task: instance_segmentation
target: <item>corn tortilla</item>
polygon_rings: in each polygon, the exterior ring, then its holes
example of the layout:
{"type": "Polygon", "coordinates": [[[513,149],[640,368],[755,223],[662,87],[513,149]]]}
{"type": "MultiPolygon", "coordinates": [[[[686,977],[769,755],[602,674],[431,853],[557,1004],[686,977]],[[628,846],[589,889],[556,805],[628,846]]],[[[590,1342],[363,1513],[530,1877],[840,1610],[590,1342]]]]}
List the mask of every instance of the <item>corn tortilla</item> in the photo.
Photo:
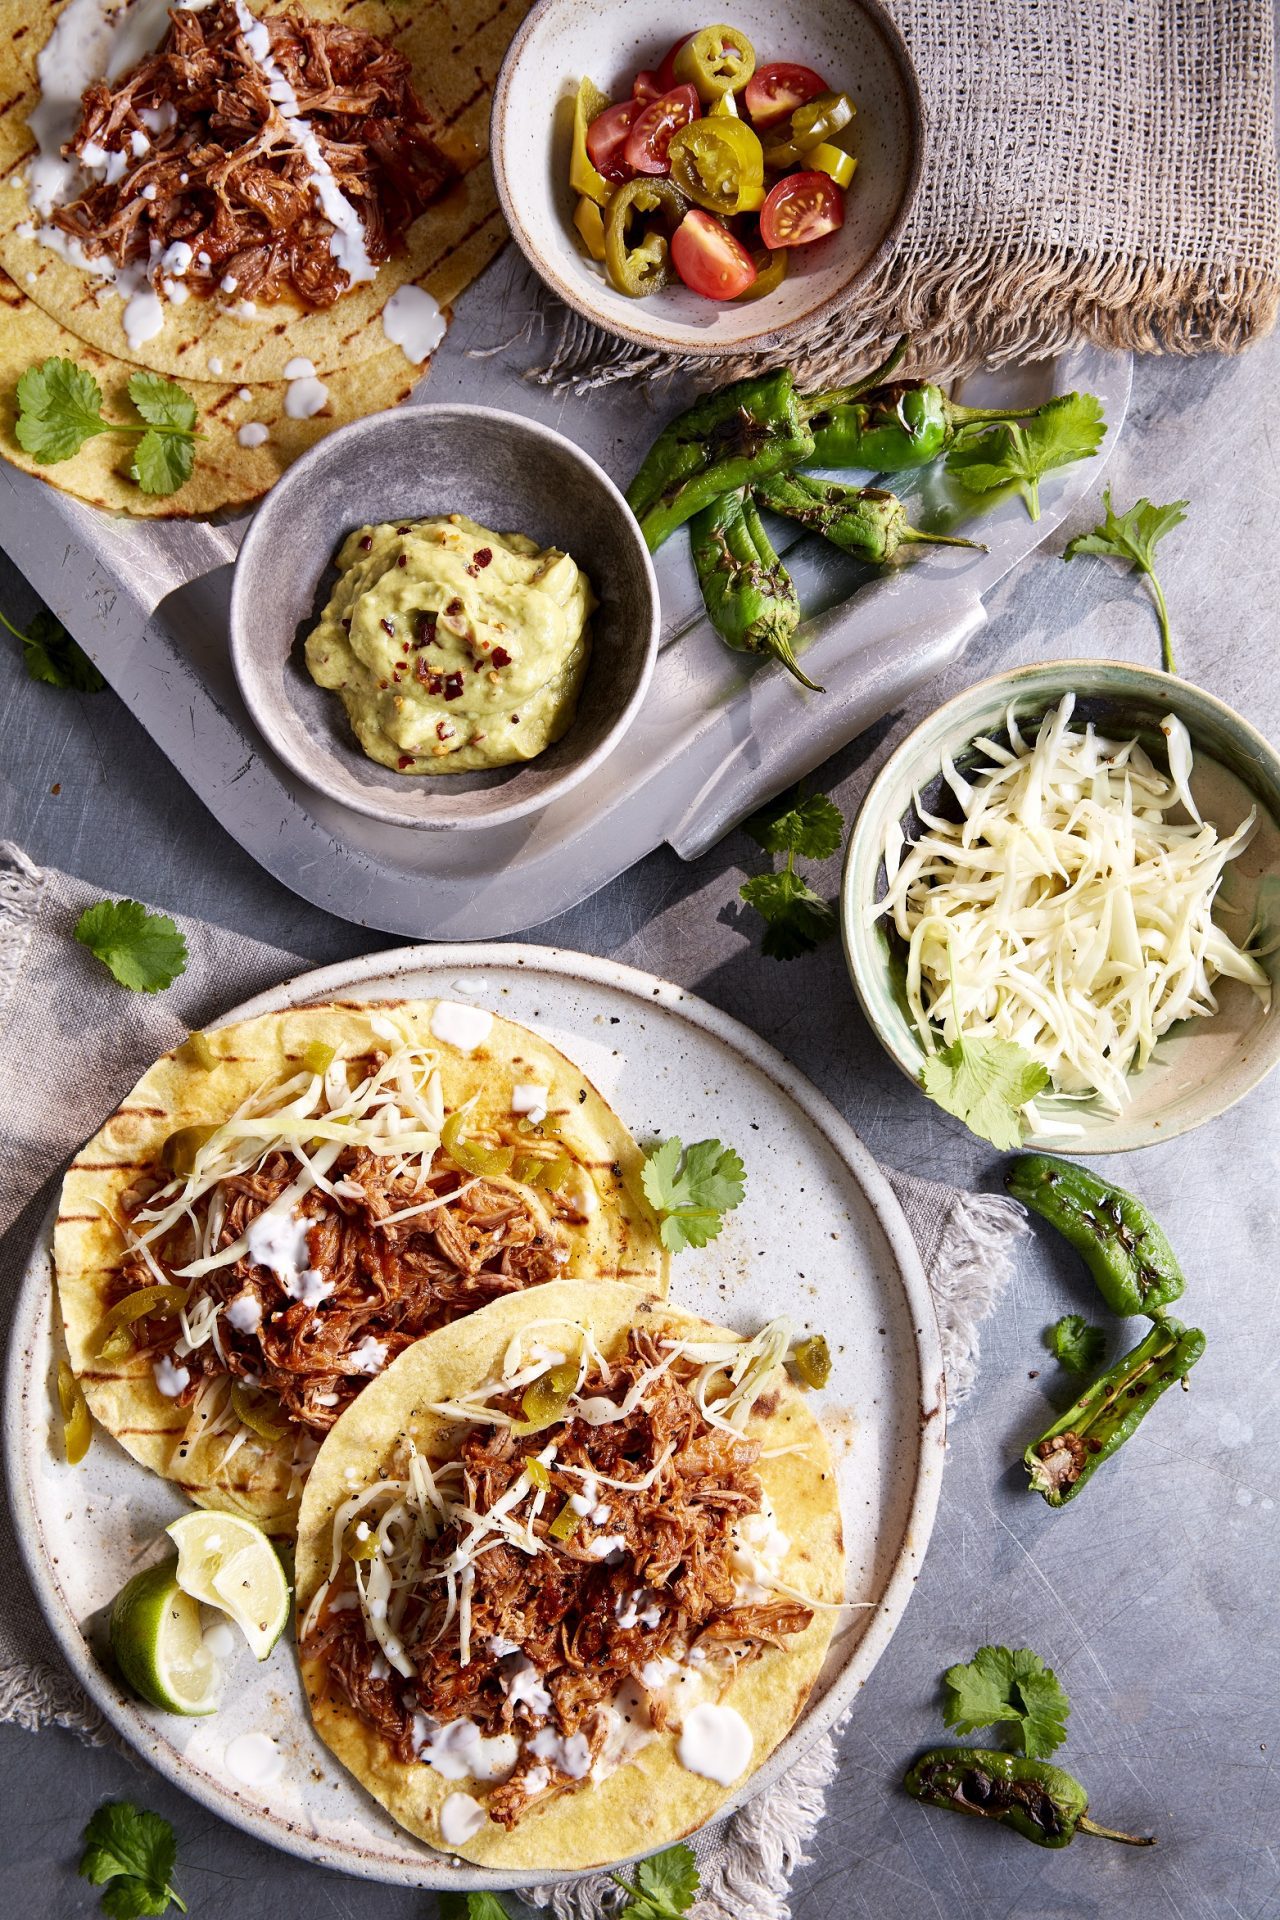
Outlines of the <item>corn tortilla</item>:
{"type": "MultiPolygon", "coordinates": [[[[686,1770],[676,1758],[677,1729],[665,1730],[607,1777],[529,1809],[510,1833],[491,1821],[469,1842],[446,1848],[440,1832],[440,1810],[448,1795],[462,1790],[483,1803],[488,1789],[476,1780],[448,1780],[427,1764],[398,1762],[383,1738],[326,1688],[324,1663],[304,1656],[300,1662],[315,1727],[332,1752],[402,1826],[436,1848],[517,1876],[526,1869],[586,1869],[669,1845],[707,1823],[742,1782],[726,1787],[686,1770]]],[[[333,1514],[351,1493],[394,1464],[406,1433],[431,1460],[446,1458],[458,1429],[428,1410],[432,1403],[455,1397],[494,1376],[511,1336],[536,1320],[555,1319],[590,1327],[606,1356],[619,1347],[632,1324],[699,1338],[725,1337],[727,1330],[631,1289],[565,1280],[496,1301],[407,1348],[336,1422],[313,1465],[302,1503],[296,1562],[298,1621],[329,1570],[333,1514]]],[[[786,1380],[761,1400],[746,1430],[767,1449],[802,1446],[805,1451],[760,1460],[756,1469],[791,1544],[783,1577],[811,1598],[833,1602],[844,1598],[844,1550],[834,1469],[822,1428],[803,1394],[786,1380]]],[[[751,1773],[757,1770],[798,1719],[823,1663],[837,1616],[833,1608],[819,1608],[807,1630],[735,1669],[718,1699],[742,1714],[753,1734],[751,1773]]]]}

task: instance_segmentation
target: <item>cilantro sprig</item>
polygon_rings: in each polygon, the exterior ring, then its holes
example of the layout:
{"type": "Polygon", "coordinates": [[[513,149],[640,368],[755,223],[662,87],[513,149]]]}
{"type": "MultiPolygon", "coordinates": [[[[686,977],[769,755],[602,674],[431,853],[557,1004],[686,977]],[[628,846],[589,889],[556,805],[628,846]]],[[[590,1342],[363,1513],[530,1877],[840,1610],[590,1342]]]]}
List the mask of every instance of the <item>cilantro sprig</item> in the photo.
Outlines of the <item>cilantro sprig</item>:
{"type": "Polygon", "coordinates": [[[1100,403],[1094,395],[1073,393],[1056,397],[1036,410],[1026,421],[960,429],[946,464],[948,472],[969,492],[986,493],[1011,485],[1021,496],[1033,521],[1040,518],[1039,482],[1047,473],[1095,454],[1106,430],[1100,403]]]}
{"type": "MultiPolygon", "coordinates": [[[[699,1891],[700,1877],[693,1851],[681,1842],[637,1864],[632,1882],[615,1873],[610,1876],[629,1897],[616,1920],[684,1920],[699,1891]]],[[[511,1920],[500,1896],[485,1892],[449,1892],[441,1894],[439,1904],[440,1920],[511,1920]]]]}
{"type": "Polygon", "coordinates": [[[782,810],[768,811],[746,822],[746,832],[768,853],[787,855],[784,868],[751,877],[740,886],[740,897],[764,917],[763,953],[787,961],[813,949],[836,932],[837,921],[834,908],[796,871],[796,857],[824,861],[839,850],[845,825],[840,809],[825,795],[813,794],[784,804],[782,810]]]}
{"type": "Polygon", "coordinates": [[[190,478],[194,463],[197,410],[195,400],[180,386],[155,373],[139,371],[129,376],[128,392],[142,423],[104,419],[102,390],[92,373],[67,358],[51,357],[27,369],[17,383],[18,415],[14,430],[19,443],[37,462],[54,464],[72,458],[90,438],[106,433],[140,435],[130,468],[131,476],[145,493],[164,496],[175,491],[190,478]]]}
{"type": "Polygon", "coordinates": [[[139,902],[128,900],[102,900],[82,911],[73,935],[105,965],[119,983],[131,990],[154,993],[168,986],[184,971],[188,959],[184,937],[170,916],[148,912],[139,902]]]}
{"type": "Polygon", "coordinates": [[[648,1151],[642,1171],[643,1191],[659,1217],[661,1243],[672,1253],[704,1246],[721,1233],[724,1213],[737,1207],[745,1193],[745,1169],[739,1155],[716,1140],[703,1140],[685,1148],[677,1136],[648,1151]]]}
{"type": "Polygon", "coordinates": [[[1087,1322],[1082,1315],[1075,1313],[1063,1316],[1051,1327],[1045,1330],[1042,1342],[1067,1371],[1080,1374],[1092,1372],[1102,1358],[1106,1343],[1104,1330],[1087,1322]]]}
{"type": "Polygon", "coordinates": [[[1048,1758],[1066,1738],[1066,1720],[1070,1710],[1069,1698],[1051,1669],[1031,1650],[988,1645],[980,1648],[969,1663],[951,1666],[944,1675],[946,1694],[943,1715],[946,1724],[963,1736],[995,1724],[1010,1724],[1013,1744],[1030,1758],[1048,1758]]]}
{"type": "Polygon", "coordinates": [[[83,1832],[84,1851],[77,1871],[93,1885],[104,1889],[100,1905],[111,1920],[141,1920],[142,1916],[162,1916],[172,1903],[184,1914],[188,1907],[170,1883],[176,1861],[176,1844],[172,1825],[160,1816],[127,1802],[108,1802],[97,1808],[83,1832]]]}
{"type": "Polygon", "coordinates": [[[22,644],[24,664],[29,678],[57,688],[89,693],[101,690],[106,684],[102,675],[53,613],[43,606],[35,614],[25,630],[19,629],[0,611],[0,624],[22,644]]]}
{"type": "Polygon", "coordinates": [[[620,1916],[620,1920],[682,1920],[698,1894],[700,1878],[694,1854],[687,1845],[679,1843],[637,1864],[634,1884],[616,1873],[610,1876],[630,1897],[620,1916]]]}
{"type": "Polygon", "coordinates": [[[1112,507],[1111,488],[1103,490],[1104,520],[1089,532],[1072,538],[1064,550],[1064,560],[1069,561],[1079,554],[1096,554],[1121,559],[1148,581],[1158,614],[1164,671],[1176,673],[1167,603],[1155,569],[1154,551],[1161,540],[1185,521],[1189,502],[1185,499],[1157,506],[1143,496],[1124,514],[1117,516],[1112,507]]]}

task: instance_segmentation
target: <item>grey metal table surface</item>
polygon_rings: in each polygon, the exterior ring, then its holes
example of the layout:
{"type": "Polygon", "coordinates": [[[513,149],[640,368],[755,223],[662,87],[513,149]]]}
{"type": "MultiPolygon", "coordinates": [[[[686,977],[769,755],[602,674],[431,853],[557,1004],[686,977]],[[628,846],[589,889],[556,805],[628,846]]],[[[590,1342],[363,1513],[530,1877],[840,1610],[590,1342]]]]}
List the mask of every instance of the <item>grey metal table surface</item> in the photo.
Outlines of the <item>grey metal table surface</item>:
{"type": "MultiPolygon", "coordinates": [[[[917,1596],[853,1713],[812,1859],[794,1875],[795,1918],[1094,1920],[1093,1916],[1255,1920],[1280,1915],[1280,1651],[1274,1596],[1280,1573],[1280,1503],[1270,1437],[1280,1408],[1280,1324],[1272,1260],[1280,1205],[1280,1075],[1211,1127],[1111,1165],[1164,1219],[1191,1275],[1190,1301],[1210,1340],[1190,1395],[1164,1408],[1078,1505],[1055,1515],[1023,1490],[1019,1451],[1063,1397],[1040,1332],[1064,1310],[1096,1311],[1084,1273],[1041,1232],[1022,1244],[1015,1282],[984,1333],[979,1387],[955,1419],[939,1518],[917,1596]],[[898,1786],[907,1759],[941,1737],[939,1675],[987,1640],[1036,1648],[1060,1674],[1074,1703],[1064,1761],[1086,1781],[1099,1819],[1160,1836],[1153,1852],[1083,1838],[1063,1854],[909,1803],[898,1786]]],[[[110,692],[85,698],[30,683],[8,644],[0,654],[0,830],[41,862],[290,947],[321,964],[385,943],[304,904],[250,863],[110,692]]],[[[787,966],[763,959],[737,887],[763,860],[738,832],[688,867],[664,849],[574,911],[526,936],[615,958],[668,976],[733,1012],[779,1046],[833,1099],[884,1163],[942,1180],[994,1187],[998,1157],[926,1103],[890,1066],[858,1014],[836,944],[787,966]]],[[[1161,558],[1184,671],[1280,737],[1280,675],[1274,641],[1280,522],[1280,338],[1235,361],[1140,362],[1130,420],[1109,475],[1118,500],[1191,498],[1191,517],[1161,558]]],[[[55,1731],[36,1736],[0,1727],[0,1913],[60,1917],[97,1912],[95,1895],[73,1872],[81,1826],[102,1797],[128,1796],[164,1812],[178,1828],[182,1889],[194,1913],[270,1920],[312,1909],[351,1920],[429,1920],[432,1897],[343,1878],[274,1853],[218,1822],[140,1766],[55,1731]]],[[[1103,560],[1061,564],[1064,538],[1088,522],[1083,513],[992,596],[990,624],[952,675],[839,754],[822,778],[850,818],[876,769],[914,721],[952,690],[1009,664],[1093,653],[1157,662],[1155,622],[1138,584],[1103,560]]],[[[34,603],[18,573],[0,565],[0,607],[21,622],[34,603]]]]}

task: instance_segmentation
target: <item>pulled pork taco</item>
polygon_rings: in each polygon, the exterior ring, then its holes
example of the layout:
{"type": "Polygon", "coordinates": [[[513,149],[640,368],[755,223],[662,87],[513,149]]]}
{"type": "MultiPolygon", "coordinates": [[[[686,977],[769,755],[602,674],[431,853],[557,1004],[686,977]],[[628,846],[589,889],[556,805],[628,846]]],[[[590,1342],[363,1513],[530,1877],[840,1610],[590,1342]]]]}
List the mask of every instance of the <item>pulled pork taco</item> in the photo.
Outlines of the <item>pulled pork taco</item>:
{"type": "Polygon", "coordinates": [[[748,1340],[629,1288],[568,1281],[497,1302],[411,1346],[338,1422],[320,1450],[303,1497],[296,1562],[300,1659],[314,1722],[324,1742],[401,1825],[435,1847],[502,1870],[587,1868],[665,1845],[701,1826],[767,1757],[800,1715],[823,1661],[844,1594],[844,1555],[834,1471],[821,1426],[783,1368],[791,1330],[780,1320],[748,1340]]]}
{"type": "Polygon", "coordinates": [[[625,1127],[577,1067],[538,1035],[473,1006],[435,1000],[305,1007],[195,1036],[155,1065],[71,1165],[64,1182],[53,1244],[67,1350],[92,1412],[132,1455],[205,1505],[243,1511],[276,1531],[291,1529],[303,1480],[324,1436],[363,1389],[414,1341],[495,1299],[572,1275],[665,1291],[667,1258],[640,1188],[641,1153],[625,1127]]]}

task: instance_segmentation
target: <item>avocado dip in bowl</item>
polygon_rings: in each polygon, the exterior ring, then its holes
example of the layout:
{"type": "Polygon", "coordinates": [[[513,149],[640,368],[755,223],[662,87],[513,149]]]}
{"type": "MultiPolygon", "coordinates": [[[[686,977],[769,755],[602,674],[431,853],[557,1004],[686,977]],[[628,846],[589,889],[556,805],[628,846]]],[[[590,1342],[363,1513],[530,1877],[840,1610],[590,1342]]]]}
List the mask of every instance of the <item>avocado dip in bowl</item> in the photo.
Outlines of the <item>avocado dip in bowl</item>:
{"type": "Polygon", "coordinates": [[[415,406],[369,417],[329,437],[288,471],[254,515],[237,559],[231,602],[231,656],[247,709],[274,753],[308,784],[354,810],[392,824],[431,828],[495,826],[536,812],[583,779],[615,745],[645,695],[657,650],[658,598],[651,562],[635,520],[606,474],[570,440],[532,421],[479,406],[415,406]]]}

